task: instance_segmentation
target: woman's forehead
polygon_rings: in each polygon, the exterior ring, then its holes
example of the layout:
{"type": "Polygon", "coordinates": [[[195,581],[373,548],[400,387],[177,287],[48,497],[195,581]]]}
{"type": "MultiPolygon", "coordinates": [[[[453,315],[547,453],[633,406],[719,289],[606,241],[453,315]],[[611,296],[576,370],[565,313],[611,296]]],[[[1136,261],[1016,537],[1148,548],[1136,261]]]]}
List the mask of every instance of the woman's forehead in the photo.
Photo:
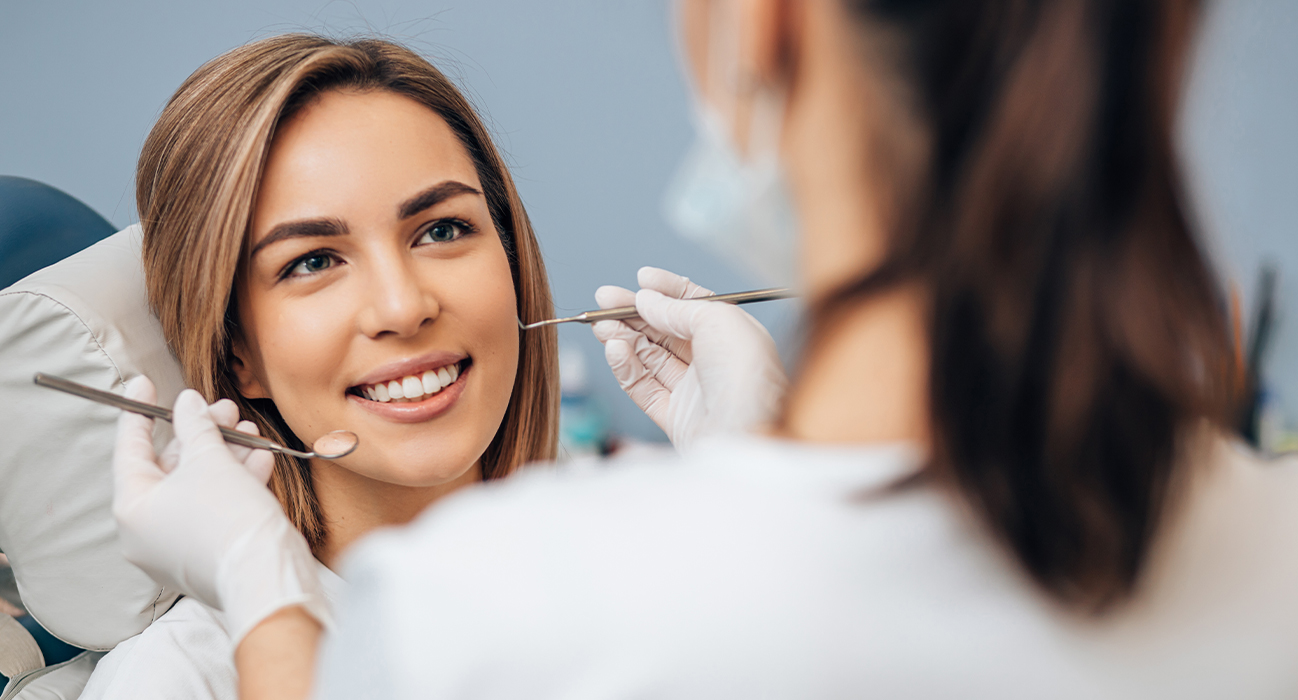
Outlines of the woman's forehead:
{"type": "Polygon", "coordinates": [[[378,215],[377,208],[394,212],[396,204],[440,182],[459,182],[481,191],[477,170],[462,142],[438,113],[408,97],[385,91],[334,91],[325,93],[306,106],[278,129],[261,180],[252,229],[264,231],[270,219],[339,215],[345,210],[378,215]]]}

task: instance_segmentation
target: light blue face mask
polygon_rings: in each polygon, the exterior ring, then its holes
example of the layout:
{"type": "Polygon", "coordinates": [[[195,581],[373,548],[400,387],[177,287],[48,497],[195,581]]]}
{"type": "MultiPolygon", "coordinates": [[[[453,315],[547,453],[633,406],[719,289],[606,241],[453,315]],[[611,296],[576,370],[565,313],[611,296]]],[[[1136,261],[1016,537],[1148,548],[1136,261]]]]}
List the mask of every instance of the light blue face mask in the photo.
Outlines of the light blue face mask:
{"type": "MultiPolygon", "coordinates": [[[[696,141],[667,188],[664,213],[669,223],[685,238],[698,242],[774,286],[798,287],[799,252],[796,214],[779,164],[778,149],[782,126],[783,100],[768,91],[758,91],[753,106],[746,158],[736,151],[724,115],[701,103],[695,110],[696,141]]],[[[735,37],[720,37],[715,34],[733,27],[733,23],[715,21],[709,69],[719,85],[736,86],[740,81],[727,79],[719,63],[737,58],[735,37]]]]}

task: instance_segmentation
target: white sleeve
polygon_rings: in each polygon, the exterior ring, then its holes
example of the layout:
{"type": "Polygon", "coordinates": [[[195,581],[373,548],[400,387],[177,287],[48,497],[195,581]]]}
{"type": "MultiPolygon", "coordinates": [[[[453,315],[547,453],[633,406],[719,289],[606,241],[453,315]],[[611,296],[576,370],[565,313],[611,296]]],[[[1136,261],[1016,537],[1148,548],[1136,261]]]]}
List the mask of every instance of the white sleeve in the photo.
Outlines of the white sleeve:
{"type": "Polygon", "coordinates": [[[195,600],[186,597],[137,636],[124,641],[101,659],[80,697],[84,700],[238,700],[237,680],[232,651],[232,642],[216,613],[195,600]]]}

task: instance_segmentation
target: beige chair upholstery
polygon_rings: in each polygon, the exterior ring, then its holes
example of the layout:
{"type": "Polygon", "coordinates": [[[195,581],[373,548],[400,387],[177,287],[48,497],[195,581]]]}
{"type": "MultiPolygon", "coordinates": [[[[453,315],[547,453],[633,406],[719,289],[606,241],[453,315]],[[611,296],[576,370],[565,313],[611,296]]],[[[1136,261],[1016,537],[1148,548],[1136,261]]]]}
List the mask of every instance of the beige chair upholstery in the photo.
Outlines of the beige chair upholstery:
{"type": "Polygon", "coordinates": [[[86,651],[63,663],[35,670],[13,677],[0,695],[0,700],[75,700],[80,697],[89,678],[104,653],[86,651]]]}
{"type": "Polygon", "coordinates": [[[35,640],[22,625],[6,613],[0,613],[0,675],[8,678],[12,678],[45,666],[43,655],[35,640]]]}
{"type": "MultiPolygon", "coordinates": [[[[0,291],[0,484],[0,548],[9,556],[25,607],[45,628],[64,641],[89,650],[107,650],[145,628],[174,602],[176,593],[163,589],[121,556],[110,508],[112,496],[111,459],[118,410],[33,385],[33,374],[40,371],[120,393],[125,381],[144,373],[158,386],[160,403],[169,406],[183,386],[179,366],[163,341],[158,321],[148,310],[140,258],[141,232],[135,225],[0,291]]],[[[169,426],[160,424],[155,436],[159,449],[170,436],[169,426]]]]}

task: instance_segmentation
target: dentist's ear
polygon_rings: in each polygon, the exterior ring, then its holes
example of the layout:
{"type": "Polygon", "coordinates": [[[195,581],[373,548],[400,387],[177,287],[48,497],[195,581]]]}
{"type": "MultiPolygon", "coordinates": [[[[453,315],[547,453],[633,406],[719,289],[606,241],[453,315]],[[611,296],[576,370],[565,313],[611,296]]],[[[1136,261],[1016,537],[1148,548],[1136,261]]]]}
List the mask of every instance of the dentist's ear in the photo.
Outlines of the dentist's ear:
{"type": "Polygon", "coordinates": [[[758,83],[769,86],[786,84],[793,74],[796,57],[799,31],[802,25],[803,3],[796,0],[758,0],[745,4],[745,11],[739,17],[740,26],[739,73],[758,83]]]}
{"type": "Polygon", "coordinates": [[[250,361],[251,355],[243,338],[236,336],[232,341],[231,347],[232,355],[230,362],[237,384],[237,389],[242,396],[249,399],[259,399],[270,398],[269,394],[250,361]]]}
{"type": "Polygon", "coordinates": [[[681,57],[697,100],[717,113],[741,153],[748,142],[755,101],[760,94],[785,94],[791,90],[798,71],[798,61],[806,4],[800,0],[679,0],[676,7],[681,57]]]}
{"type": "Polygon", "coordinates": [[[737,89],[735,84],[713,84],[713,79],[747,82],[778,82],[786,78],[795,53],[803,18],[803,3],[798,0],[678,0],[675,9],[679,43],[685,68],[695,87],[704,96],[716,97],[721,91],[737,89]],[[711,62],[719,57],[728,64],[729,76],[717,74],[711,62]],[[726,53],[718,57],[713,52],[726,53]]]}

